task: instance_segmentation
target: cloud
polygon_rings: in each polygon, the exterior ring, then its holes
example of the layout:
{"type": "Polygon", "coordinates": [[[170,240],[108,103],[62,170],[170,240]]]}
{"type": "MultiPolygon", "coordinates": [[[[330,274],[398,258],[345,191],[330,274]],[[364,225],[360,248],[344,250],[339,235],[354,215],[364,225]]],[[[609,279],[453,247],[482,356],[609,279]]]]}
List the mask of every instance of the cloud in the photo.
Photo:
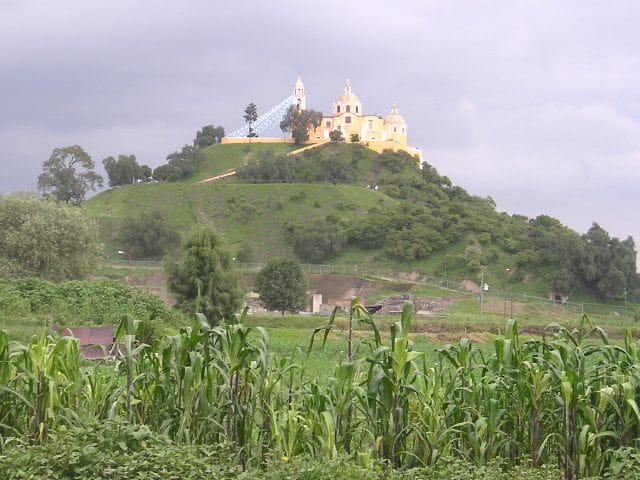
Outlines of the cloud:
{"type": "Polygon", "coordinates": [[[122,0],[99,3],[70,0],[7,0],[0,5],[0,106],[1,192],[34,187],[41,165],[53,148],[78,143],[99,163],[106,155],[135,153],[140,161],[156,167],[171,152],[192,141],[196,130],[207,123],[222,124],[229,132],[243,125],[242,109],[253,100],[263,112],[288,95],[298,74],[302,74],[311,108],[328,111],[348,76],[367,113],[385,114],[394,100],[408,123],[410,142],[423,150],[426,159],[470,192],[494,197],[501,209],[533,216],[545,212],[584,232],[594,219],[618,236],[640,236],[633,205],[639,203],[635,185],[640,176],[640,89],[640,45],[637,41],[638,2],[623,0],[612,6],[599,3],[515,0],[511,2],[477,1],[344,2],[332,0],[308,8],[298,1],[264,2],[155,1],[134,3],[122,0]]]}
{"type": "Polygon", "coordinates": [[[461,131],[469,132],[464,141],[458,141],[454,146],[442,145],[428,152],[427,159],[457,183],[482,196],[492,196],[497,202],[499,209],[534,216],[542,213],[551,215],[584,233],[594,221],[611,230],[614,235],[625,238],[629,234],[640,240],[640,228],[632,221],[634,205],[640,204],[640,190],[636,187],[640,174],[640,123],[608,105],[599,104],[586,106],[560,105],[554,104],[507,110],[481,110],[471,102],[465,101],[456,109],[461,131]]]}

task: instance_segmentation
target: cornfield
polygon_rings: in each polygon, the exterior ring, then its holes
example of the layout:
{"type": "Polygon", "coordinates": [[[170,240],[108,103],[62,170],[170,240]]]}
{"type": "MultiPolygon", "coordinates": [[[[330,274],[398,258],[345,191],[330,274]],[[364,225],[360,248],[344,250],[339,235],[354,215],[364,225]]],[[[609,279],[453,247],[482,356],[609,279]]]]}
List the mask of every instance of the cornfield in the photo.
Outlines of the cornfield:
{"type": "MultiPolygon", "coordinates": [[[[77,340],[43,334],[24,345],[8,341],[6,333],[0,331],[0,450],[12,442],[43,444],[56,430],[90,421],[122,420],[135,424],[143,424],[177,442],[225,447],[234,453],[240,466],[260,466],[267,457],[288,458],[303,455],[322,460],[346,454],[364,466],[376,458],[397,469],[432,464],[454,456],[480,466],[500,457],[508,462],[560,466],[566,480],[606,474],[617,449],[639,446],[640,414],[636,400],[640,391],[640,350],[628,332],[621,344],[612,344],[603,330],[592,326],[585,315],[575,329],[549,324],[542,339],[520,341],[515,320],[506,321],[504,334],[494,339],[492,353],[484,353],[466,338],[438,350],[438,360],[430,363],[422,353],[414,350],[410,338],[412,305],[406,304],[399,321],[392,325],[389,337],[381,335],[359,301],[353,300],[349,323],[366,322],[372,329],[371,338],[354,355],[349,334],[348,356],[337,363],[329,381],[304,380],[301,367],[288,358],[276,358],[269,354],[267,331],[240,323],[210,328],[201,314],[177,334],[142,343],[144,324],[130,317],[122,318],[114,339],[122,346],[115,362],[80,367],[77,340]]],[[[324,341],[333,325],[331,321],[313,334],[324,332],[324,341]]]]}

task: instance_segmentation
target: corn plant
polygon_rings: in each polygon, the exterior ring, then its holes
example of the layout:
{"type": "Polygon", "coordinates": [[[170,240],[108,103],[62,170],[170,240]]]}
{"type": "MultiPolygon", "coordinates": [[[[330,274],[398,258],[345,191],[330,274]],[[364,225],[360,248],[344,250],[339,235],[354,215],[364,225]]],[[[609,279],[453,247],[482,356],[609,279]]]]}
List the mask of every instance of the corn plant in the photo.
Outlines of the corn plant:
{"type": "MultiPolygon", "coordinates": [[[[406,304],[399,320],[391,325],[389,340],[384,342],[371,318],[356,298],[350,308],[350,324],[370,324],[374,338],[356,348],[350,335],[346,357],[336,361],[333,375],[326,383],[304,379],[302,368],[289,358],[273,358],[268,353],[268,339],[265,330],[243,326],[241,314],[236,324],[213,327],[200,315],[176,334],[144,343],[144,325],[130,317],[124,317],[115,331],[116,360],[111,370],[107,365],[79,368],[77,340],[41,334],[24,345],[9,341],[5,332],[0,333],[0,447],[11,441],[43,443],[63,425],[72,427],[86,421],[125,421],[168,436],[178,443],[215,445],[232,453],[240,466],[254,466],[268,462],[268,458],[305,455],[328,462],[345,452],[365,466],[376,456],[392,467],[433,466],[451,457],[486,466],[499,459],[512,467],[528,458],[534,468],[556,463],[567,480],[607,474],[619,470],[619,457],[629,450],[640,446],[640,349],[628,331],[621,345],[612,344],[605,333],[583,317],[574,329],[551,324],[541,339],[521,341],[516,321],[508,320],[503,334],[494,339],[492,352],[484,354],[468,339],[440,348],[435,362],[428,362],[421,352],[414,351],[410,338],[412,305],[406,304]]],[[[335,310],[328,324],[316,330],[310,341],[311,350],[315,334],[324,332],[324,343],[335,319],[335,310]]]]}

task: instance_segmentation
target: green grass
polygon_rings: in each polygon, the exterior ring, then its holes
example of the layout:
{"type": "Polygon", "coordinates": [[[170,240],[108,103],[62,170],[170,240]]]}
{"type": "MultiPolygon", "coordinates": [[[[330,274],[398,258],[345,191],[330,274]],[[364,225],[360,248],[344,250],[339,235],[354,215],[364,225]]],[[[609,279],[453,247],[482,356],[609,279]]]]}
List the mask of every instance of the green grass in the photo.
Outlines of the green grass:
{"type": "Polygon", "coordinates": [[[249,243],[257,260],[263,260],[275,256],[293,256],[292,251],[286,240],[286,226],[306,224],[316,221],[324,221],[330,213],[346,223],[364,213],[371,207],[381,204],[393,204],[395,201],[374,191],[345,185],[305,184],[254,184],[214,183],[200,186],[193,189],[193,202],[202,219],[213,226],[226,240],[228,245],[234,250],[242,243],[249,243]]]}
{"type": "MultiPolygon", "coordinates": [[[[105,257],[113,256],[118,249],[117,234],[125,219],[158,209],[167,216],[169,224],[181,234],[198,223],[210,224],[226,241],[234,252],[242,242],[250,245],[257,261],[264,261],[275,256],[291,256],[292,252],[285,239],[286,226],[292,224],[306,224],[311,221],[325,221],[329,214],[346,224],[375,206],[396,205],[396,201],[375,190],[349,185],[315,184],[240,184],[232,180],[193,185],[198,181],[239,167],[259,151],[268,150],[285,153],[293,148],[287,144],[257,144],[253,145],[216,145],[204,149],[205,159],[193,176],[180,182],[149,184],[137,184],[104,191],[82,204],[88,215],[98,221],[105,257]]],[[[369,162],[372,154],[367,153],[360,162],[369,162]]]]}
{"type": "Polygon", "coordinates": [[[97,220],[100,230],[100,237],[105,246],[104,253],[106,257],[117,255],[117,250],[123,249],[117,243],[117,234],[125,219],[134,218],[143,213],[159,210],[166,215],[169,225],[179,232],[189,230],[198,220],[197,213],[193,207],[191,189],[188,185],[172,183],[160,183],[158,184],[137,184],[104,191],[83,203],[83,207],[91,218],[97,220]]]}
{"type": "MultiPolygon", "coordinates": [[[[307,355],[310,340],[313,332],[313,328],[282,328],[266,327],[269,335],[269,351],[279,357],[291,357],[293,362],[303,367],[302,374],[304,379],[325,379],[333,375],[335,367],[342,361],[346,360],[347,342],[347,334],[346,324],[332,330],[324,346],[322,344],[322,334],[317,334],[311,352],[307,355]]],[[[434,341],[423,334],[415,334],[412,339],[416,351],[425,352],[425,360],[429,363],[436,361],[437,357],[436,349],[449,342],[434,341]]],[[[354,335],[354,346],[355,358],[364,358],[372,352],[366,343],[366,339],[373,340],[373,333],[358,329],[354,335]]],[[[387,344],[389,343],[388,333],[389,329],[385,322],[380,322],[382,337],[387,344]]],[[[478,344],[481,349],[487,351],[493,346],[487,341],[478,344]]]]}
{"type": "Polygon", "coordinates": [[[265,144],[256,143],[252,144],[237,144],[213,145],[202,149],[203,159],[192,176],[179,182],[190,184],[221,174],[234,170],[253,158],[257,152],[268,150],[278,153],[287,153],[297,148],[290,144],[265,144]]]}
{"type": "Polygon", "coordinates": [[[42,325],[18,323],[16,323],[9,321],[0,321],[0,330],[5,330],[10,340],[26,343],[33,335],[39,335],[48,328],[44,320],[43,321],[42,325]]]}

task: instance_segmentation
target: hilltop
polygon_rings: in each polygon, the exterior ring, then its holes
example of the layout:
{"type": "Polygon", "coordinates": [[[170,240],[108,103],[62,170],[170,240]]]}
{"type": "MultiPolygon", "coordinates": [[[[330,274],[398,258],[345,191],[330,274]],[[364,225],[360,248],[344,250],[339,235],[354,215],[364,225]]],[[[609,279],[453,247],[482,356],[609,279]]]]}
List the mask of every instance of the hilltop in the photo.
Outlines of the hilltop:
{"type": "Polygon", "coordinates": [[[198,222],[208,223],[223,237],[234,252],[242,252],[245,261],[263,261],[278,256],[295,256],[308,263],[357,264],[428,273],[453,280],[470,280],[479,285],[480,278],[497,288],[534,292],[544,296],[552,292],[561,298],[570,295],[587,298],[594,296],[611,300],[620,299],[624,289],[629,296],[637,286],[634,241],[613,239],[596,224],[584,237],[570,230],[551,217],[541,216],[534,219],[497,211],[493,199],[473,196],[426,164],[422,170],[407,152],[376,153],[359,144],[326,144],[294,156],[287,156],[295,147],[289,144],[254,144],[213,145],[202,149],[191,174],[175,182],[136,184],[105,191],[85,202],[84,207],[90,215],[98,220],[107,252],[118,250],[117,234],[126,219],[157,209],[166,214],[168,223],[179,232],[185,232],[198,222]],[[236,171],[234,175],[209,183],[199,183],[205,179],[236,171]]]}

